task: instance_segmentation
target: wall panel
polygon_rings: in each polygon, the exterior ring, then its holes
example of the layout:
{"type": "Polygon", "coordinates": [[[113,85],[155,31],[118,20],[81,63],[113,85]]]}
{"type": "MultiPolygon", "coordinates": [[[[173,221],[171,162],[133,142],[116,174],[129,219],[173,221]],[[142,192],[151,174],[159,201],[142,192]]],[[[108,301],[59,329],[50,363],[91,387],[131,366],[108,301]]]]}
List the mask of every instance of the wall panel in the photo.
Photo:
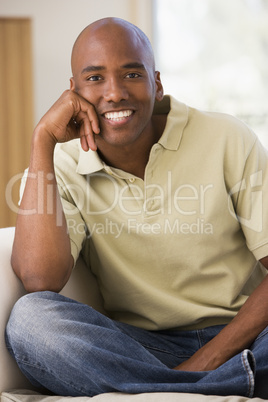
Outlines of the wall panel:
{"type": "Polygon", "coordinates": [[[31,21],[28,19],[4,18],[0,18],[0,227],[10,226],[15,224],[15,214],[14,210],[18,201],[18,181],[13,187],[7,185],[13,177],[23,172],[29,163],[30,143],[33,127],[32,71],[31,40],[31,21]],[[7,189],[11,190],[6,193],[7,189]]]}

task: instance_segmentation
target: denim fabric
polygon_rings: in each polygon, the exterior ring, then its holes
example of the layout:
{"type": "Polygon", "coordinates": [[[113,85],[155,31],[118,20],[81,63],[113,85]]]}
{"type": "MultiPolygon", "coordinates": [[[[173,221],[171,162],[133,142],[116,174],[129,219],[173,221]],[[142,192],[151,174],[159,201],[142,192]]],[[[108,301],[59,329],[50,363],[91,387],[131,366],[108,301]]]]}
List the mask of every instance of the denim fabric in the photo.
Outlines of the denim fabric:
{"type": "Polygon", "coordinates": [[[14,307],[6,329],[6,340],[7,346],[22,371],[34,385],[45,387],[57,395],[70,396],[91,396],[107,392],[143,393],[148,392],[183,392],[222,395],[235,395],[268,397],[268,392],[266,379],[268,374],[267,353],[267,330],[262,332],[252,346],[251,350],[245,350],[214,371],[198,372],[175,371],[171,369],[189,357],[216,335],[223,327],[219,326],[193,331],[165,331],[151,332],[114,321],[97,312],[92,308],[52,292],[39,292],[23,296],[14,307]]]}

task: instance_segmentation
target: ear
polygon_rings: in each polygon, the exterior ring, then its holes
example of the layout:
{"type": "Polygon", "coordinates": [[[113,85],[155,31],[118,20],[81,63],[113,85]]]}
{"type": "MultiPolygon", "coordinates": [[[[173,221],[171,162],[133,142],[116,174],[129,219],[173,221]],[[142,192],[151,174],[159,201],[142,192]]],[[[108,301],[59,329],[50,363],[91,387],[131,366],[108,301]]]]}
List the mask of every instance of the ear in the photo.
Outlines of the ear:
{"type": "Polygon", "coordinates": [[[75,84],[74,79],[72,76],[70,79],[70,90],[74,91],[75,89],[75,84]]]}
{"type": "Polygon", "coordinates": [[[155,71],[155,75],[156,93],[155,98],[157,101],[161,101],[163,99],[164,95],[164,91],[160,76],[160,72],[159,71],[155,71]]]}

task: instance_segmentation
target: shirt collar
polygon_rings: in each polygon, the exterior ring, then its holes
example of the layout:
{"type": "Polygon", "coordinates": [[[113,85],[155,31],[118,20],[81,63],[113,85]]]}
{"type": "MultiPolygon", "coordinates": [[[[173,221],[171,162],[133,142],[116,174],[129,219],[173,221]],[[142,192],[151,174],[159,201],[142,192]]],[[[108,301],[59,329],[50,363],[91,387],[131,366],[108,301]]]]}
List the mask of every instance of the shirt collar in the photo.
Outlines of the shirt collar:
{"type": "Polygon", "coordinates": [[[189,111],[188,107],[171,96],[165,96],[162,102],[156,102],[154,110],[154,114],[168,114],[168,116],[164,132],[158,142],[161,145],[166,149],[174,151],[178,149],[181,141],[184,129],[188,121],[188,117],[189,111]]]}
{"type": "Polygon", "coordinates": [[[104,162],[102,161],[97,152],[90,150],[87,152],[84,151],[79,142],[79,157],[76,172],[83,175],[97,172],[98,171],[103,170],[105,166],[104,162]]]}
{"type": "MultiPolygon", "coordinates": [[[[183,131],[188,121],[188,107],[171,96],[166,95],[162,101],[155,103],[154,114],[168,114],[166,126],[162,135],[158,142],[161,145],[166,149],[171,150],[177,150],[181,142],[183,131]]],[[[79,158],[76,172],[83,175],[94,173],[101,170],[105,170],[108,174],[115,173],[115,169],[113,169],[108,166],[102,161],[97,152],[89,150],[88,152],[83,151],[79,142],[79,158]]]]}

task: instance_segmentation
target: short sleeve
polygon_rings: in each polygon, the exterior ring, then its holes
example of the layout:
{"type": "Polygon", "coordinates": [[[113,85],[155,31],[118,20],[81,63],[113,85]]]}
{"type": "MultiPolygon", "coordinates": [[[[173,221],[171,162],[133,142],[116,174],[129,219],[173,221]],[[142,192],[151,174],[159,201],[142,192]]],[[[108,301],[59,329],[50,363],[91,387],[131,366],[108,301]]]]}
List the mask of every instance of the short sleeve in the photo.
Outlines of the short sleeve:
{"type": "Polygon", "coordinates": [[[237,219],[238,219],[245,236],[248,248],[251,250],[257,260],[258,260],[268,255],[268,169],[268,153],[257,138],[246,160],[242,180],[236,183],[231,192],[238,193],[237,199],[236,212],[237,219]]]}

